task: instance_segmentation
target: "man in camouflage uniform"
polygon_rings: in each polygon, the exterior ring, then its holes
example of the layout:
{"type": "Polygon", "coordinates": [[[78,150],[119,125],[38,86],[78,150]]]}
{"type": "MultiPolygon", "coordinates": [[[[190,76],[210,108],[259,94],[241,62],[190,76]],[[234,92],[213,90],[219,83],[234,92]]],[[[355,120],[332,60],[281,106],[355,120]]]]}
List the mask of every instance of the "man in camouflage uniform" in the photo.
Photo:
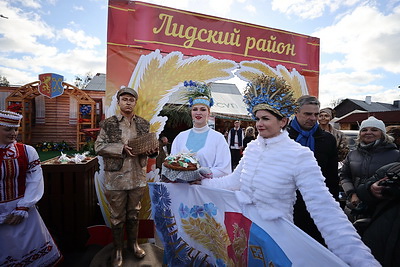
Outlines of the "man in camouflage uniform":
{"type": "Polygon", "coordinates": [[[134,114],[134,110],[138,97],[137,92],[131,88],[125,87],[118,91],[117,96],[118,104],[120,108],[120,115],[115,115],[103,121],[99,135],[95,143],[95,149],[98,154],[104,158],[105,183],[105,196],[109,204],[111,225],[113,237],[114,249],[114,253],[112,261],[112,266],[123,266],[123,260],[122,255],[124,240],[124,226],[125,224],[128,238],[128,249],[138,258],[143,258],[146,254],[144,250],[137,244],[138,224],[138,216],[141,206],[140,201],[143,195],[146,184],[146,174],[147,156],[153,157],[157,155],[157,150],[138,155],[133,148],[128,145],[128,141],[134,138],[149,132],[150,125],[148,121],[134,114]]]}

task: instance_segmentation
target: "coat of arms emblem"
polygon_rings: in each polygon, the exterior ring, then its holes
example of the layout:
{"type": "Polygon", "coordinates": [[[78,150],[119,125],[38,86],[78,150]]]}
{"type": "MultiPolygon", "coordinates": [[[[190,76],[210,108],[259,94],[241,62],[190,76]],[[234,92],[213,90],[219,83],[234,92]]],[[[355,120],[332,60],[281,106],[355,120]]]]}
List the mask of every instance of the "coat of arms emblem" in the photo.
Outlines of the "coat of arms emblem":
{"type": "Polygon", "coordinates": [[[39,77],[40,82],[39,87],[38,89],[41,94],[46,96],[50,98],[53,98],[62,95],[64,90],[62,83],[64,78],[62,75],[60,75],[52,73],[46,73],[44,74],[40,74],[39,77]]]}

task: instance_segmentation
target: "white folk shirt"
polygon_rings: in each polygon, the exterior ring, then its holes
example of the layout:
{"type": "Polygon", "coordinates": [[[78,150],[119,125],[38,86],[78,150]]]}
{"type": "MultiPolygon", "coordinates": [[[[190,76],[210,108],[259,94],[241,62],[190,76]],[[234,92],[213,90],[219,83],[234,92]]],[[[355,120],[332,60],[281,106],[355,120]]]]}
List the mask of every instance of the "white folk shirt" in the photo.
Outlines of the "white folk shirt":
{"type": "Polygon", "coordinates": [[[187,141],[190,131],[194,131],[200,133],[205,131],[209,131],[207,137],[206,141],[203,147],[197,151],[195,156],[198,160],[201,167],[209,167],[213,173],[213,177],[218,177],[226,175],[231,173],[231,160],[230,151],[225,139],[222,134],[212,129],[207,126],[200,128],[194,128],[181,132],[174,140],[172,144],[171,151],[171,155],[175,155],[179,153],[187,153],[191,152],[186,146],[187,141]]]}

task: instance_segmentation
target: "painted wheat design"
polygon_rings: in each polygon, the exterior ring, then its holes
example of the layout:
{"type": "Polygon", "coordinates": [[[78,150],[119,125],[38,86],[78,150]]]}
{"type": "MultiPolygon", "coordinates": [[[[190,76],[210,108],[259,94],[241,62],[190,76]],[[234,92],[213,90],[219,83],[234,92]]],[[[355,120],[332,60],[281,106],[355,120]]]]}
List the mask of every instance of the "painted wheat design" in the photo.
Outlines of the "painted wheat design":
{"type": "Polygon", "coordinates": [[[240,63],[241,68],[235,73],[241,78],[246,81],[253,80],[257,75],[263,74],[267,76],[276,77],[280,77],[284,78],[286,82],[290,85],[293,92],[293,97],[296,99],[303,95],[308,93],[308,90],[305,81],[304,77],[299,74],[295,69],[291,73],[284,67],[280,65],[275,69],[264,63],[260,61],[244,61],[240,63]]]}
{"type": "Polygon", "coordinates": [[[205,217],[197,218],[181,219],[183,229],[187,235],[213,253],[216,259],[221,259],[225,262],[228,262],[227,248],[230,244],[229,236],[226,232],[225,228],[220,224],[212,217],[206,213],[205,217]]]}

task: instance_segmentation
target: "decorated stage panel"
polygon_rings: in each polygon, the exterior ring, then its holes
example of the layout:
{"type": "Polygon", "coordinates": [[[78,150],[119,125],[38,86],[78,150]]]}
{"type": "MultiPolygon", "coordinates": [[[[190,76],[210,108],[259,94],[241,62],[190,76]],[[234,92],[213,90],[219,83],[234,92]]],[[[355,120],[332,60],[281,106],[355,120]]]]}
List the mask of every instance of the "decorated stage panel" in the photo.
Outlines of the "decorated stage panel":
{"type": "Polygon", "coordinates": [[[152,214],[158,234],[164,245],[165,256],[168,266],[346,266],[346,264],[287,220],[281,219],[270,221],[263,221],[253,206],[241,207],[237,201],[234,192],[225,190],[213,189],[196,185],[161,183],[149,183],[152,205],[152,214]]]}

